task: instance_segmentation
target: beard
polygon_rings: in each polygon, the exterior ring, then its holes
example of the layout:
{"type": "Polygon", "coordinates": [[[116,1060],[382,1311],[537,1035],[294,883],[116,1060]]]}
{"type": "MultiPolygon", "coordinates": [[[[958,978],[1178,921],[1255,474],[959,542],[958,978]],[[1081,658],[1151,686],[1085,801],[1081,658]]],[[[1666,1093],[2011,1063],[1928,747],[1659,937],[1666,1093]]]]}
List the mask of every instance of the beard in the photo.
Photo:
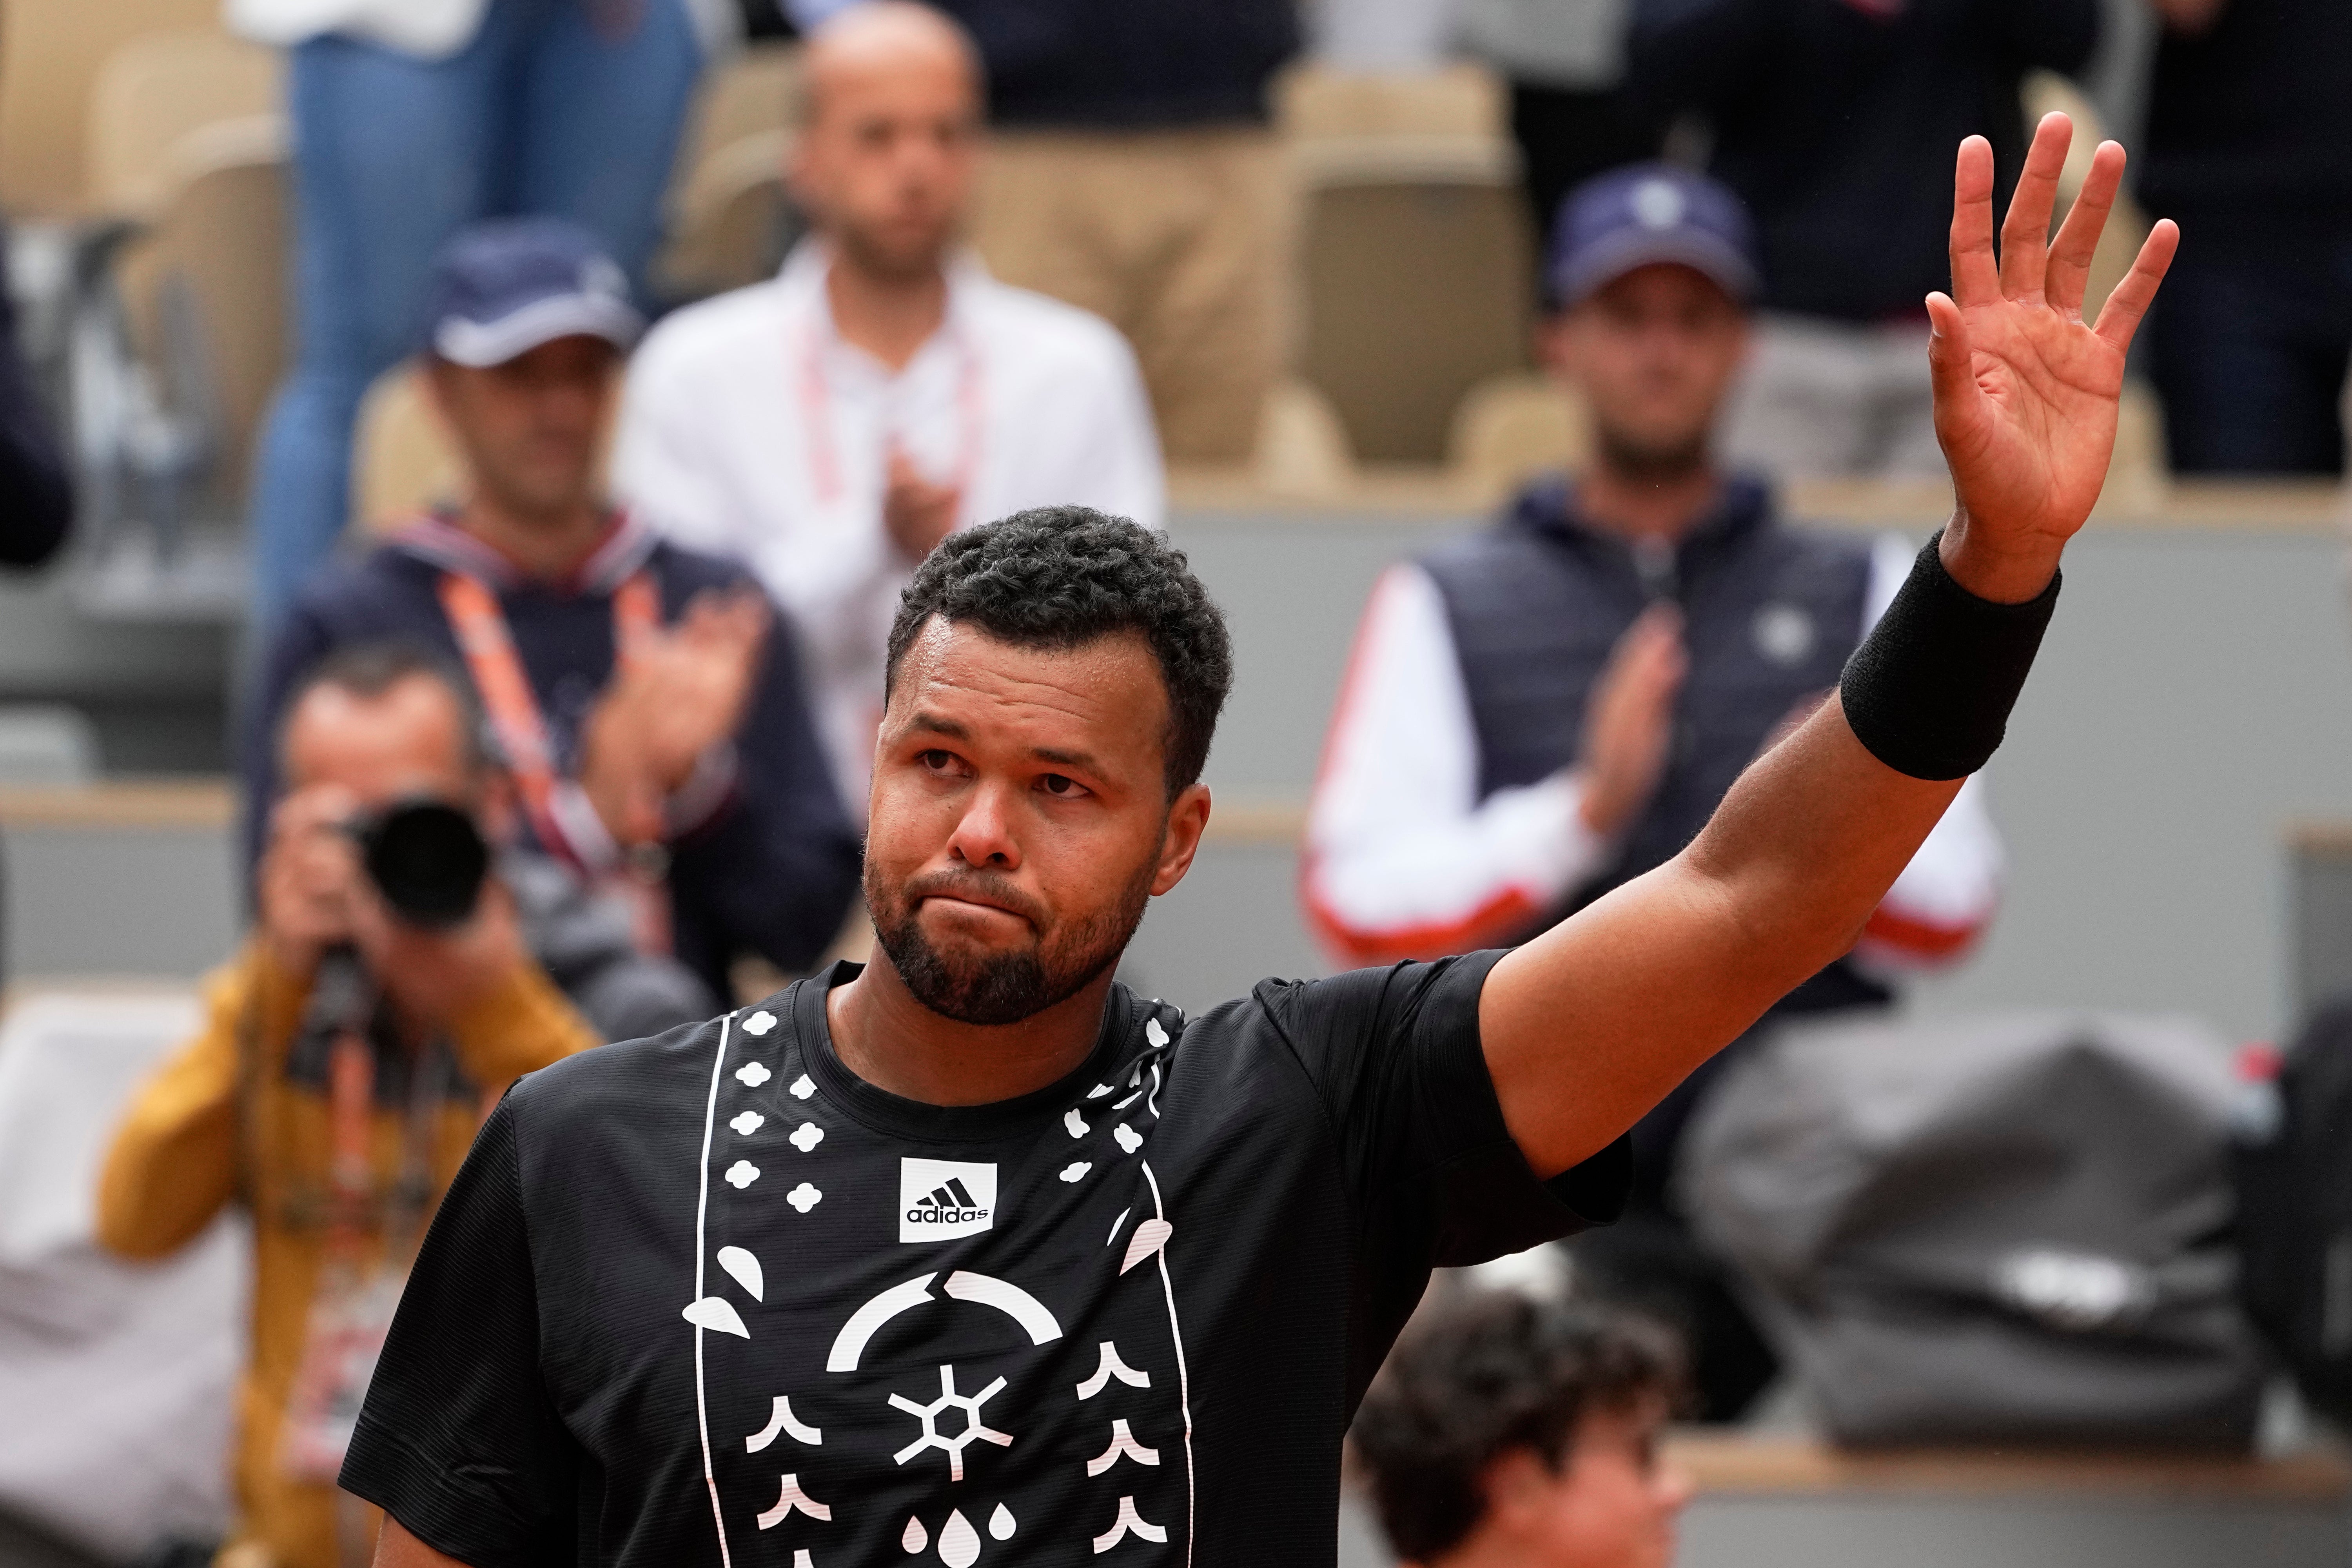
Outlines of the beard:
{"type": "Polygon", "coordinates": [[[1702,469],[1707,461],[1708,432],[1705,426],[1685,439],[1668,441],[1642,437],[1596,423],[1594,437],[1602,460],[1612,473],[1628,481],[1664,484],[1685,479],[1702,469]]]}
{"type": "Polygon", "coordinates": [[[950,226],[930,234],[888,236],[844,224],[837,226],[832,239],[839,251],[859,271],[874,279],[903,286],[924,282],[938,276],[956,238],[950,226]]]}
{"type": "Polygon", "coordinates": [[[878,942],[910,994],[929,1010],[961,1023],[988,1026],[1014,1024],[1045,1011],[1082,991],[1115,965],[1133,935],[1148,903],[1152,866],[1143,867],[1110,906],[1046,940],[1040,939],[1024,950],[951,957],[934,945],[920,926],[917,910],[923,897],[972,891],[1010,906],[1037,928],[1042,910],[995,876],[979,872],[923,877],[905,883],[887,898],[870,859],[863,880],[878,942]]]}

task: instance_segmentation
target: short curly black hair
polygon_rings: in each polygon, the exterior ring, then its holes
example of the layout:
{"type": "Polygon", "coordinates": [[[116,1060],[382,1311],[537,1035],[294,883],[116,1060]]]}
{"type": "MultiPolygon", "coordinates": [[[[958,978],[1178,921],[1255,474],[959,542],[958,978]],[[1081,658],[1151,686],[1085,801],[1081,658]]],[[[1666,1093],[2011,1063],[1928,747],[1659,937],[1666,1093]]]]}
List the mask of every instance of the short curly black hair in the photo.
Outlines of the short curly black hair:
{"type": "Polygon", "coordinates": [[[886,696],[905,654],[931,616],[975,626],[992,638],[1020,647],[1061,650],[1129,630],[1142,635],[1158,662],[1171,702],[1164,770],[1170,799],[1200,778],[1233,677],[1231,642],[1223,618],[1181,553],[1160,536],[1130,521],[1075,504],[1032,509],[949,536],[925,559],[904,593],[888,638],[886,696]]]}
{"type": "Polygon", "coordinates": [[[1586,1303],[1538,1301],[1518,1292],[1493,1289],[1431,1310],[1401,1342],[1365,1396],[1350,1434],[1355,1458],[1369,1480],[1377,1514],[1397,1555],[1425,1563],[1455,1548],[1475,1529],[1486,1510],[1482,1480],[1492,1461],[1513,1449],[1530,1450],[1557,1473],[1586,1411],[1628,1408],[1654,1394],[1674,1403],[1683,1386],[1678,1350],[1667,1333],[1643,1320],[1586,1303]]]}

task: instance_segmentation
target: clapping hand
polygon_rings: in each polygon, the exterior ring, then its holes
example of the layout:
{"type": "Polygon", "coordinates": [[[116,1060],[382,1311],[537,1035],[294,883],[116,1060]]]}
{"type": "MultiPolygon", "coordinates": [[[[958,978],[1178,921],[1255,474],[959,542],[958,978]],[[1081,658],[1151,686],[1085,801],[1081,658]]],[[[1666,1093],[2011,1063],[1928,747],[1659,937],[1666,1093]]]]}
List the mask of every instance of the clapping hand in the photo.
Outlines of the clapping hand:
{"type": "Polygon", "coordinates": [[[2044,238],[2073,128],[2065,116],[2053,112],[2038,127],[2010,207],[1996,261],[1992,220],[1993,158],[1983,137],[1964,140],[1958,159],[1950,247],[1953,293],[1928,295],[1936,428],[1955,483],[1958,509],[1940,548],[1945,567],[1961,585],[1986,599],[2015,604],[2036,596],[2050,582],[2065,542],[2083,525],[2101,490],[2114,447],[2126,349],[2178,247],[2179,230],[2169,220],[2158,222],[2093,325],[2081,313],[2088,271],[2126,164],[2124,148],[2111,141],[2099,146],[2081,191],[2054,240],[2044,238]]]}
{"type": "Polygon", "coordinates": [[[641,842],[659,825],[662,803],[686,783],[701,755],[736,732],[755,687],[771,618],[764,597],[753,588],[698,594],[674,627],[656,632],[630,650],[584,726],[582,784],[607,828],[623,843],[641,842]]]}
{"type": "Polygon", "coordinates": [[[883,510],[886,531],[898,550],[909,561],[919,563],[953,529],[961,498],[959,487],[932,483],[903,449],[893,444],[887,458],[887,479],[883,510]]]}

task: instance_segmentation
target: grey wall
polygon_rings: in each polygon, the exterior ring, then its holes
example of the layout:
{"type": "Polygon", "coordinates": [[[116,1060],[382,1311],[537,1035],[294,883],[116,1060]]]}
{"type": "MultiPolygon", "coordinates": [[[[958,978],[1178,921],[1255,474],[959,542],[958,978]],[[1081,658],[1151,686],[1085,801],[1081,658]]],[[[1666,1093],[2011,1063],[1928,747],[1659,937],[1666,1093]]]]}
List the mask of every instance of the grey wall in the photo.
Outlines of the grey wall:
{"type": "MultiPolygon", "coordinates": [[[[2027,1004],[2085,1005],[2193,1012],[2239,1037],[2264,1037],[2290,1025],[2286,826],[2300,818],[2352,817],[2352,634],[2340,541],[2323,530],[2094,528],[2074,548],[2062,609],[1990,779],[1992,805],[2012,854],[2006,902],[1985,946],[1959,970],[1917,987],[1918,1006],[1938,1012],[2027,1004]]],[[[1382,564],[1460,522],[1200,516],[1181,520],[1173,531],[1234,620],[1240,683],[1208,775],[1223,800],[1255,804],[1305,801],[1356,616],[1382,564]]],[[[1297,915],[1294,857],[1283,844],[1223,845],[1148,920],[1133,961],[1171,998],[1193,1006],[1228,995],[1259,974],[1316,972],[1315,945],[1297,915]]]]}

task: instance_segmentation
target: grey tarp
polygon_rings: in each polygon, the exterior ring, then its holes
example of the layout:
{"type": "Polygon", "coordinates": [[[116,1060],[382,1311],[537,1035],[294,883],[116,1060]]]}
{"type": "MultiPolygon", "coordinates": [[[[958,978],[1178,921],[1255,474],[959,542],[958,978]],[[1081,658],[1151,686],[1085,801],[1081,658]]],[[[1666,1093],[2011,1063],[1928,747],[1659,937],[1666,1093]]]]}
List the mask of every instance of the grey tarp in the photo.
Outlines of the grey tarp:
{"type": "Polygon", "coordinates": [[[2233,1300],[2226,1130],[2234,1090],[2226,1045],[2197,1024],[2113,1015],[2047,1013],[1906,1025],[1846,1025],[1785,1037],[1726,1076],[1687,1136],[1677,1179],[1700,1234],[1738,1263],[1776,1342],[1807,1384],[1834,1438],[1852,1443],[2014,1440],[2242,1447],[2252,1439],[2263,1372],[2255,1339],[2233,1300]]]}

